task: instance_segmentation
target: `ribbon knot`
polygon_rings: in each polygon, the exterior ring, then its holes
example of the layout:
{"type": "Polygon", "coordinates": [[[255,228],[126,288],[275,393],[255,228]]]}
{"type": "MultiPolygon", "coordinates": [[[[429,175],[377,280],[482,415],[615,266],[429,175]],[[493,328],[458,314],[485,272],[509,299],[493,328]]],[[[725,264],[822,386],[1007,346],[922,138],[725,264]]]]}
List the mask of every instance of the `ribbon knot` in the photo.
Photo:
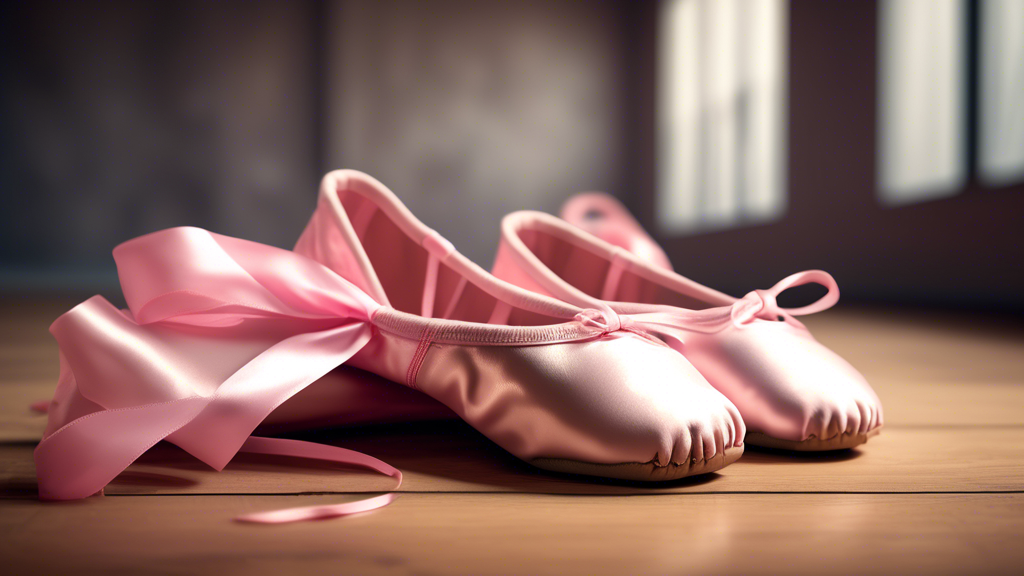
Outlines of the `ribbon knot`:
{"type": "Polygon", "coordinates": [[[584,325],[594,327],[600,329],[604,333],[614,332],[620,330],[623,326],[623,322],[619,315],[609,308],[604,310],[598,309],[586,309],[576,315],[574,319],[580,322],[584,325]]]}
{"type": "MultiPolygon", "coordinates": [[[[658,335],[661,340],[678,349],[682,349],[686,331],[708,334],[718,332],[730,326],[741,328],[756,318],[775,321],[782,320],[800,327],[804,326],[794,316],[810,314],[827,309],[835,304],[839,297],[838,287],[834,279],[824,271],[812,270],[794,274],[784,279],[768,290],[754,290],[729,306],[699,310],[692,310],[665,306],[656,311],[621,316],[617,325],[627,330],[658,335]],[[776,297],[788,288],[814,282],[824,286],[829,290],[822,298],[811,304],[800,308],[786,309],[778,306],[776,297]]],[[[596,326],[605,316],[598,310],[589,311],[585,314],[596,317],[590,321],[596,326]]]]}

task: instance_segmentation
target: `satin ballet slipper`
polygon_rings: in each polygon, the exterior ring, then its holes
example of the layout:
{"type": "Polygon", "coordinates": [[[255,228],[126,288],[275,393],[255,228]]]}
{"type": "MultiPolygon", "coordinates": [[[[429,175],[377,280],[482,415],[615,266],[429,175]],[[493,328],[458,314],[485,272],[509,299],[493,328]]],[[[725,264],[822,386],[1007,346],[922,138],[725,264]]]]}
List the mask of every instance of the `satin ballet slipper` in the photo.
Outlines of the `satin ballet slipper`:
{"type": "Polygon", "coordinates": [[[648,246],[640,257],[622,247],[634,248],[653,242],[621,206],[609,213],[613,200],[609,196],[594,204],[592,195],[570,201],[566,215],[573,223],[539,212],[518,212],[505,217],[493,274],[522,287],[583,307],[607,306],[646,332],[653,333],[683,355],[720,391],[737,406],[747,426],[746,442],[754,445],[804,451],[833,450],[858,446],[879,432],[883,424],[882,406],[875,392],[855,368],[816,340],[796,317],[825,310],[838,301],[838,287],[830,275],[821,271],[805,271],[786,278],[768,290],[754,290],[739,300],[673,273],[666,261],[659,265],[648,246]],[[787,288],[813,282],[828,287],[828,293],[814,304],[795,309],[780,309],[775,297],[787,288]],[[584,229],[592,229],[623,246],[604,241],[584,229]],[[604,213],[612,217],[598,225],[604,213]],[[629,217],[629,225],[620,222],[629,217]]]}
{"type": "Polygon", "coordinates": [[[585,310],[502,282],[457,252],[449,242],[417,220],[392,192],[375,179],[355,171],[334,171],[323,180],[317,210],[294,250],[321,263],[353,283],[381,305],[373,317],[374,330],[370,342],[346,363],[428,394],[512,454],[540,468],[634,480],[667,480],[715,470],[736,460],[742,452],[743,423],[733,404],[711,387],[688,362],[657,339],[603,305],[585,310]]]}

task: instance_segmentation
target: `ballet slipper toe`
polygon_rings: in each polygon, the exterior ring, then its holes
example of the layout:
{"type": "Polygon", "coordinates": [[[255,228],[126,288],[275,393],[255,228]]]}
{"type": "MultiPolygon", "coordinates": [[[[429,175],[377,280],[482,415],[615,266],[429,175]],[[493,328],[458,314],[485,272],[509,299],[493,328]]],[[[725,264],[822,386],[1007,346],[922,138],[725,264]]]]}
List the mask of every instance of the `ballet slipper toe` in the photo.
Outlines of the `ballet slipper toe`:
{"type": "Polygon", "coordinates": [[[715,472],[737,461],[742,456],[744,449],[742,445],[728,448],[710,459],[693,459],[682,462],[673,462],[663,467],[652,461],[644,463],[636,462],[613,464],[597,464],[564,459],[540,458],[530,460],[531,464],[542,469],[557,472],[597,476],[624,480],[649,482],[668,481],[715,472]]]}
{"type": "Polygon", "coordinates": [[[742,442],[731,435],[729,418],[710,418],[713,422],[691,423],[687,425],[681,421],[677,426],[683,426],[682,431],[677,434],[671,448],[660,448],[651,460],[610,463],[598,463],[566,458],[550,458],[542,457],[531,459],[530,463],[542,469],[559,472],[599,476],[634,481],[655,482],[676,480],[717,471],[737,461],[745,451],[742,442]],[[664,453],[672,453],[671,457],[665,458],[664,453]]]}
{"type": "Polygon", "coordinates": [[[840,357],[816,341],[805,328],[774,322],[758,322],[741,328],[733,328],[712,338],[693,337],[689,344],[699,352],[693,354],[695,364],[728,396],[736,402],[749,428],[745,441],[752,445],[802,451],[818,451],[850,448],[864,443],[881,431],[881,405],[875,393],[860,373],[840,357]]]}
{"type": "Polygon", "coordinates": [[[588,341],[526,347],[470,346],[435,346],[428,352],[415,386],[446,405],[504,449],[541,469],[630,480],[653,481],[670,480],[717,470],[736,460],[742,453],[742,423],[737,426],[736,407],[708,383],[685,358],[661,344],[631,333],[611,332],[588,341]]]}

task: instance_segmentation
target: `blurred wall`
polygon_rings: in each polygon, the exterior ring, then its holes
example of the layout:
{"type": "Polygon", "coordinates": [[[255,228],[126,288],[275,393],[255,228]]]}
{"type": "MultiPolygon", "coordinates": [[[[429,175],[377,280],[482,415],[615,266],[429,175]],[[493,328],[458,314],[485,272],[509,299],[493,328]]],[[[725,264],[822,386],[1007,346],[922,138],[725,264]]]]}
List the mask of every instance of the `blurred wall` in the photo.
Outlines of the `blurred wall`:
{"type": "Polygon", "coordinates": [[[542,2],[449,0],[420,2],[354,0],[332,4],[328,19],[327,156],[329,166],[356,168],[370,173],[392,188],[426,224],[438,230],[473,260],[489,268],[496,248],[500,219],[510,211],[529,208],[556,212],[567,195],[585,189],[621,190],[624,185],[624,57],[628,54],[621,8],[614,3],[542,2]]]}
{"type": "Polygon", "coordinates": [[[102,289],[114,283],[111,247],[134,236],[174,225],[194,225],[283,246],[292,244],[312,207],[319,168],[314,148],[315,138],[316,12],[313,3],[288,4],[269,2],[192,2],[13,2],[2,4],[2,166],[0,177],[4,206],[0,213],[0,282],[4,287],[54,289],[102,289]]]}
{"type": "MultiPolygon", "coordinates": [[[[771,223],[690,236],[660,235],[654,225],[654,118],[645,116],[640,141],[648,143],[632,176],[624,200],[663,243],[678,272],[739,296],[753,288],[767,288],[796,270],[825,268],[837,279],[844,301],[880,301],[906,304],[1024,312],[1024,183],[990,185],[972,174],[963,189],[954,197],[891,208],[879,199],[876,160],[877,134],[877,3],[804,0],[790,2],[789,47],[789,181],[786,213],[771,223]]],[[[651,62],[655,51],[656,10],[650,7],[642,14],[637,49],[651,62]]],[[[646,66],[637,83],[641,110],[654,110],[655,67],[646,66]]]]}
{"type": "Polygon", "coordinates": [[[110,248],[131,237],[170,226],[191,225],[285,247],[292,246],[314,206],[318,180],[326,170],[344,167],[365,170],[392,188],[424,222],[440,231],[476,262],[489,267],[495,249],[500,218],[509,211],[528,207],[554,210],[570,192],[589,187],[620,189],[623,181],[623,38],[619,3],[538,2],[390,1],[376,2],[19,2],[3,4],[2,171],[0,182],[6,207],[0,214],[0,289],[110,289],[116,285],[110,248]]]}
{"type": "MultiPolygon", "coordinates": [[[[437,229],[482,266],[491,264],[501,215],[521,207],[553,211],[576,190],[603,189],[619,195],[651,228],[654,221],[654,107],[657,2],[471,1],[117,2],[0,2],[0,289],[117,293],[110,248],[134,236],[174,225],[192,225],[285,247],[292,246],[313,207],[318,179],[328,168],[347,167],[368,171],[392,188],[426,224],[437,229]]],[[[876,191],[876,3],[803,0],[790,7],[787,213],[769,224],[683,237],[661,237],[680,272],[738,295],[804,268],[826,268],[838,278],[845,298],[1024,310],[1024,211],[1024,186],[987,187],[973,181],[955,198],[895,208],[882,207],[876,191]]]]}

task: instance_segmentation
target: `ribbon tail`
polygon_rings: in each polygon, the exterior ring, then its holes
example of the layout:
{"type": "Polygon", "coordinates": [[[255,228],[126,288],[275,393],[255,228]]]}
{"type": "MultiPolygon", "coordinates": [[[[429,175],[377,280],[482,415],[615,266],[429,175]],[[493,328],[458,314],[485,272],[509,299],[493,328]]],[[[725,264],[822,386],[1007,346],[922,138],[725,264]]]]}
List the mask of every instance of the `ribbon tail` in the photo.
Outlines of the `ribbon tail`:
{"type": "Polygon", "coordinates": [[[169,432],[181,427],[200,413],[207,402],[207,398],[191,397],[178,400],[123,409],[105,410],[81,417],[42,440],[34,452],[40,498],[61,500],[85,498],[98,492],[147,450],[166,437],[169,432]]]}
{"type": "MultiPolygon", "coordinates": [[[[402,475],[399,470],[373,457],[354,451],[334,446],[289,439],[268,438],[251,436],[241,448],[240,452],[280,455],[329,461],[367,468],[395,478],[398,482],[393,491],[402,485],[402,475]]],[[[236,521],[253,523],[276,524],[337,517],[375,510],[389,504],[398,496],[392,493],[339,504],[308,506],[261,512],[235,517],[236,521]]]]}
{"type": "Polygon", "coordinates": [[[248,453],[276,455],[322,460],[362,467],[396,478],[398,482],[395,489],[401,486],[402,480],[402,474],[399,470],[376,458],[362,453],[335,446],[291,439],[250,436],[239,450],[248,453]]]}
{"type": "Polygon", "coordinates": [[[268,524],[278,524],[302,521],[326,519],[370,511],[386,506],[397,498],[396,493],[388,493],[378,496],[359,500],[348,503],[289,508],[273,511],[261,512],[235,517],[236,521],[242,522],[268,524]]]}
{"type": "Polygon", "coordinates": [[[170,327],[140,326],[101,299],[93,299],[63,315],[51,329],[61,345],[62,373],[48,432],[34,451],[41,499],[77,499],[95,494],[153,445],[166,438],[215,468],[221,470],[245,442],[253,430],[277,406],[358,352],[369,340],[373,330],[365,320],[358,320],[326,330],[292,335],[266,348],[252,359],[252,347],[267,345],[248,341],[246,355],[251,358],[212,391],[205,389],[211,376],[237,365],[239,343],[203,338],[193,333],[175,333],[170,327]],[[196,351],[197,341],[208,347],[205,364],[180,362],[181,358],[196,351]]]}
{"type": "Polygon", "coordinates": [[[272,347],[248,363],[219,387],[209,405],[192,421],[167,439],[217,470],[222,470],[246,441],[254,429],[278,406],[356,354],[369,341],[372,332],[368,323],[356,322],[345,326],[321,332],[296,335],[272,347]]]}

